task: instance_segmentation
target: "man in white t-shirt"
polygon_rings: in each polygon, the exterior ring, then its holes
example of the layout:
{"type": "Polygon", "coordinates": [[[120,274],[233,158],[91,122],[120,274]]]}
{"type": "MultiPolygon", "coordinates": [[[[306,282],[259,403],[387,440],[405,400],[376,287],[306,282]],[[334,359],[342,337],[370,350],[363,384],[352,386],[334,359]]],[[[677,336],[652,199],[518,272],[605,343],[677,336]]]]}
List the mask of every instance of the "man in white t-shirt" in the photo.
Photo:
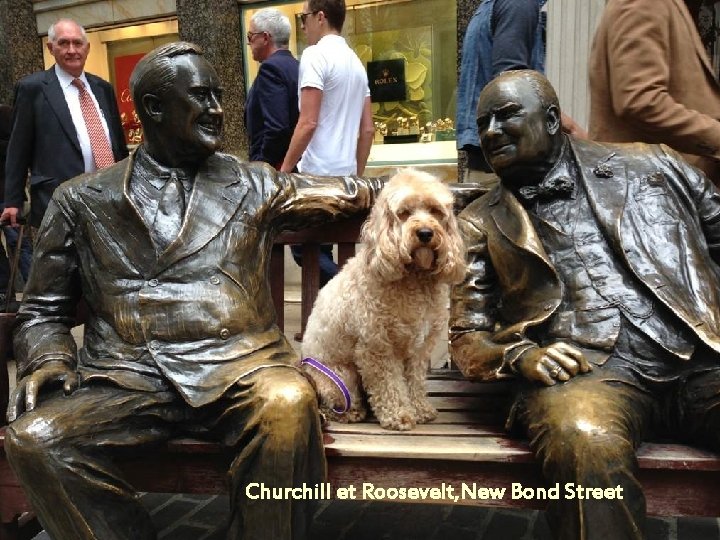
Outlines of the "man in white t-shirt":
{"type": "Polygon", "coordinates": [[[340,35],[345,17],[345,0],[309,0],[304,3],[301,18],[302,26],[310,46],[301,54],[299,79],[300,95],[300,116],[281,170],[289,173],[296,165],[301,172],[322,175],[362,174],[369,154],[374,131],[366,70],[359,58],[340,35]]]}
{"type": "MultiPolygon", "coordinates": [[[[340,175],[363,174],[372,143],[374,131],[367,74],[363,64],[341,35],[346,11],[344,0],[306,0],[300,19],[309,45],[301,55],[299,73],[300,101],[299,119],[280,171],[290,172],[297,168],[302,173],[320,175],[340,175]]],[[[323,246],[320,260],[321,286],[337,272],[329,246],[323,246]]],[[[293,248],[293,255],[299,263],[299,248],[293,248]]]]}

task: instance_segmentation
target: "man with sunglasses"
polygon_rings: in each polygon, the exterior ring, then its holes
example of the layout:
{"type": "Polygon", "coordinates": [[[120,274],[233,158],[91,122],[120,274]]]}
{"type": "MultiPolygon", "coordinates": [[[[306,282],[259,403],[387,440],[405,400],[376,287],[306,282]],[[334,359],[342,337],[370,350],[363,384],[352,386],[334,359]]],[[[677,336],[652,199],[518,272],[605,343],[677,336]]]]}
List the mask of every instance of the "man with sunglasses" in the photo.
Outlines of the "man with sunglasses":
{"type": "MultiPolygon", "coordinates": [[[[374,132],[367,75],[363,64],[341,35],[346,9],[344,0],[306,0],[300,18],[309,46],[303,53],[300,62],[300,116],[280,171],[291,172],[296,167],[302,174],[331,175],[363,174],[372,143],[374,132]]],[[[338,271],[329,246],[323,246],[320,260],[322,286],[338,271]]],[[[294,259],[299,263],[300,249],[293,246],[294,259]]]]}
{"type": "Polygon", "coordinates": [[[264,161],[276,168],[280,167],[288,148],[299,115],[298,102],[298,79],[299,63],[288,49],[291,26],[288,18],[275,8],[266,8],[258,11],[252,16],[247,35],[247,41],[252,53],[252,59],[261,63],[257,76],[249,91],[246,104],[245,121],[250,143],[249,155],[250,161],[264,161]]]}

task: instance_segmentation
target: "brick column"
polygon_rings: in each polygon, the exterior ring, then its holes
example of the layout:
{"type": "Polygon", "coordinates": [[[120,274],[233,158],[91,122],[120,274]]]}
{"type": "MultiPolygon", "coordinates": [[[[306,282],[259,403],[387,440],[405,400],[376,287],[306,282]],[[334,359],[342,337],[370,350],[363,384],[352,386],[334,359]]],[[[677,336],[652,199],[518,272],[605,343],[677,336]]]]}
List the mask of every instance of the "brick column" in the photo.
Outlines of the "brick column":
{"type": "Polygon", "coordinates": [[[3,61],[0,61],[0,103],[12,104],[14,84],[21,78],[29,74],[44,69],[42,49],[42,43],[38,33],[31,0],[0,0],[0,48],[3,52],[3,61]]]}

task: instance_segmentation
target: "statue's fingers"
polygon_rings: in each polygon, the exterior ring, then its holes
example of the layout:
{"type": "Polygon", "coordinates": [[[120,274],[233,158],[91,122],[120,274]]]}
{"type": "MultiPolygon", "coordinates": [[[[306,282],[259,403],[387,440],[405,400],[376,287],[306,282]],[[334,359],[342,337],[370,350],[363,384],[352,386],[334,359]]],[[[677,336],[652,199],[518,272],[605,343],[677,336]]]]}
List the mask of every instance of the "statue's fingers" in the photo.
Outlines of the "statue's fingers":
{"type": "Polygon", "coordinates": [[[77,373],[73,372],[65,376],[64,380],[63,389],[66,396],[74,392],[78,387],[80,382],[77,373]]]}
{"type": "Polygon", "coordinates": [[[534,382],[540,383],[546,386],[551,386],[557,383],[548,373],[548,369],[545,365],[549,360],[542,349],[533,348],[522,355],[517,365],[519,373],[527,380],[534,382]]]}
{"type": "Polygon", "coordinates": [[[552,378],[546,371],[544,371],[539,373],[535,380],[545,385],[546,386],[552,386],[554,385],[558,382],[552,378]]]}
{"type": "Polygon", "coordinates": [[[586,373],[592,370],[592,366],[588,361],[584,354],[580,354],[582,355],[578,358],[578,363],[580,368],[580,372],[582,373],[586,373]]]}
{"type": "Polygon", "coordinates": [[[580,373],[585,373],[591,371],[592,367],[587,360],[587,359],[581,350],[569,344],[562,342],[558,342],[549,350],[559,351],[570,357],[576,362],[580,373]]]}
{"type": "Polygon", "coordinates": [[[22,413],[22,405],[25,400],[25,384],[21,383],[16,388],[10,398],[8,406],[7,417],[8,422],[12,422],[22,413]]]}
{"type": "Polygon", "coordinates": [[[26,385],[25,394],[25,410],[30,411],[34,410],[36,404],[39,385],[38,381],[33,377],[31,376],[26,385]]]}
{"type": "Polygon", "coordinates": [[[582,351],[576,347],[564,342],[560,342],[553,344],[552,349],[562,352],[567,355],[579,361],[580,358],[584,357],[582,351]]]}
{"type": "Polygon", "coordinates": [[[577,374],[580,369],[579,363],[573,358],[557,350],[549,349],[547,355],[550,359],[556,363],[562,372],[568,374],[567,378],[562,380],[566,380],[577,374]]]}
{"type": "Polygon", "coordinates": [[[560,374],[564,370],[547,355],[543,355],[542,361],[537,364],[536,368],[537,380],[548,386],[552,386],[555,385],[560,374]]]}

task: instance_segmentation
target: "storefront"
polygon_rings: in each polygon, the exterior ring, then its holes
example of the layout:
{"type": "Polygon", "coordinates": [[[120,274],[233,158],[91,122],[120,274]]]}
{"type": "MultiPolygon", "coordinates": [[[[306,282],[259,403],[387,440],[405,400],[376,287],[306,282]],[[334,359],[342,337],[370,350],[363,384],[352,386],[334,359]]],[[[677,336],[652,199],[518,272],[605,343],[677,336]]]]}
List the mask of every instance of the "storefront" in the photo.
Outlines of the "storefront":
{"type": "MultiPolygon", "coordinates": [[[[367,68],[376,133],[368,164],[372,173],[402,165],[413,165],[440,170],[444,177],[456,178],[457,153],[454,139],[455,97],[457,74],[457,8],[455,0],[349,0],[343,35],[367,68]]],[[[298,57],[307,45],[299,20],[303,2],[264,2],[260,5],[242,6],[243,31],[247,30],[251,16],[259,9],[271,6],[280,10],[290,19],[292,27],[290,49],[298,57]]],[[[249,46],[245,47],[247,87],[257,74],[258,64],[252,61],[249,46]]]]}
{"type": "MultiPolygon", "coordinates": [[[[380,132],[370,154],[370,166],[381,169],[401,164],[423,166],[451,180],[456,178],[457,157],[452,126],[446,119],[454,120],[458,40],[478,1],[438,0],[348,0],[348,16],[343,32],[362,60],[369,63],[374,90],[373,111],[380,132]],[[377,92],[389,80],[400,95],[377,92]]],[[[126,120],[126,131],[130,144],[138,141],[138,126],[133,117],[125,80],[135,58],[156,46],[184,34],[179,29],[177,7],[174,0],[85,0],[81,1],[33,0],[33,9],[38,34],[44,35],[50,23],[61,17],[72,17],[88,29],[91,46],[87,69],[109,80],[115,85],[126,120]]],[[[585,126],[587,112],[587,77],[576,74],[587,73],[587,57],[595,25],[604,5],[604,0],[590,0],[579,3],[574,0],[550,0],[548,18],[547,67],[549,77],[557,89],[564,109],[585,126]]],[[[263,7],[273,6],[286,12],[293,26],[291,50],[300,55],[305,45],[298,18],[303,2],[224,0],[205,6],[219,24],[216,33],[229,26],[240,44],[252,13],[263,7]],[[239,18],[236,31],[219,18],[239,18]]],[[[245,75],[239,84],[225,82],[230,88],[226,93],[227,139],[233,138],[235,151],[242,155],[244,129],[241,125],[245,94],[258,68],[243,43],[243,50],[220,48],[220,54],[232,59],[230,69],[245,75]]],[[[713,32],[717,30],[717,7],[713,7],[713,32]]],[[[27,55],[15,46],[14,50],[21,61],[27,55]]],[[[226,65],[223,80],[233,78],[226,65]]],[[[186,29],[196,21],[184,20],[186,29]]],[[[46,55],[46,66],[52,60],[46,55]]]]}

